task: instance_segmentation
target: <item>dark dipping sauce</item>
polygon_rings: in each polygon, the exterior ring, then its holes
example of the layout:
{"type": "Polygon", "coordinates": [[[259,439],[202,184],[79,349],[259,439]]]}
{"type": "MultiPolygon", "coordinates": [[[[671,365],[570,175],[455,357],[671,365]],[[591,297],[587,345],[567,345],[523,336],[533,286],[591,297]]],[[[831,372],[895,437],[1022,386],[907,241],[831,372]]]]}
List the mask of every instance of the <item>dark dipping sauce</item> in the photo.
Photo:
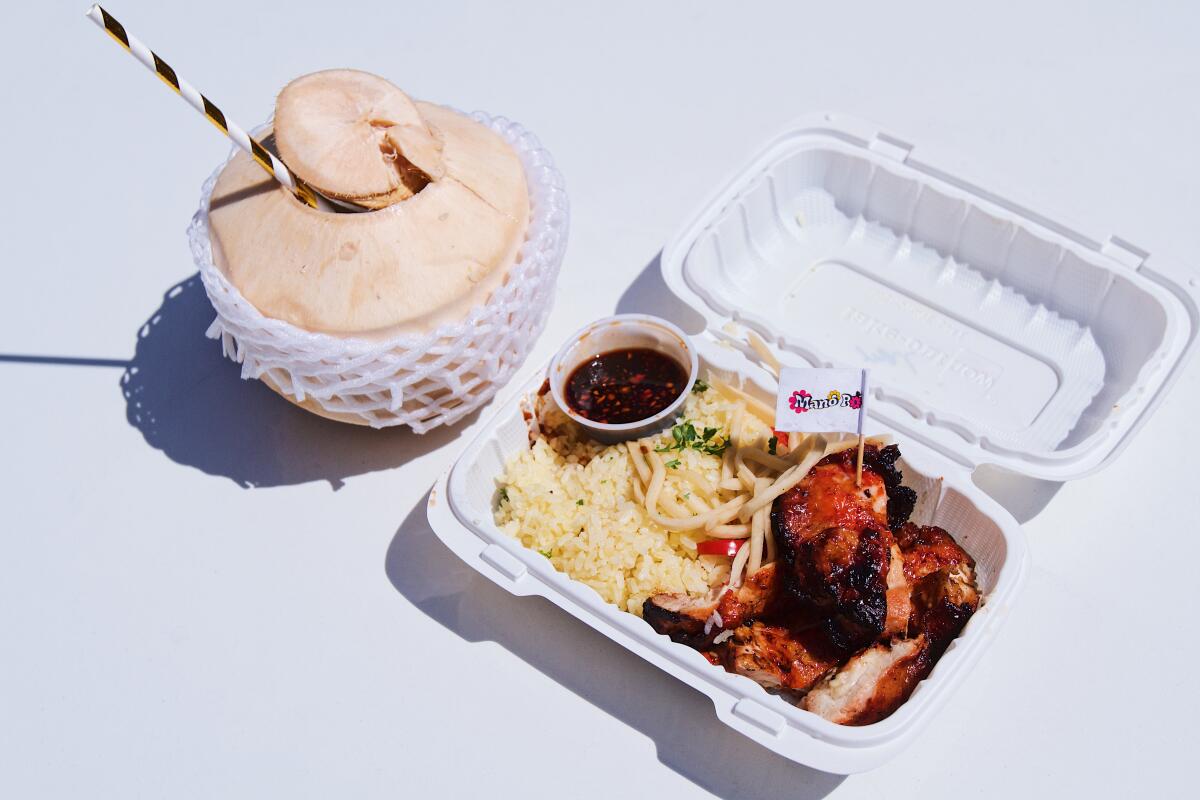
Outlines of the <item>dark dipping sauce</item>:
{"type": "Polygon", "coordinates": [[[565,389],[566,400],[571,410],[588,420],[605,424],[618,424],[639,421],[650,417],[670,406],[682,393],[688,381],[687,370],[673,358],[650,348],[630,348],[599,354],[577,367],[568,378],[565,389]]]}

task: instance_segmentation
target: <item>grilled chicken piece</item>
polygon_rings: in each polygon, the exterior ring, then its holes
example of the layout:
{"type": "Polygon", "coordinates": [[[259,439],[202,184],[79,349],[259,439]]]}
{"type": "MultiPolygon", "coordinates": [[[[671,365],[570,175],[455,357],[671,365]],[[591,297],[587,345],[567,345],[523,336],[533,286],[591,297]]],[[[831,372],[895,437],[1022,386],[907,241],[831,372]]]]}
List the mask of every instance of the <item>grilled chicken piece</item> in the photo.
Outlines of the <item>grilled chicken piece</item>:
{"type": "Polygon", "coordinates": [[[883,632],[884,636],[906,635],[913,609],[912,600],[912,586],[905,572],[903,557],[899,546],[892,544],[890,563],[887,578],[886,605],[887,611],[883,632]]]}
{"type": "Polygon", "coordinates": [[[915,498],[895,468],[898,449],[866,447],[862,487],[856,486],[854,450],[828,456],[799,484],[776,500],[770,516],[781,560],[760,569],[739,588],[701,599],[678,594],[658,594],[643,603],[643,616],[656,631],[700,650],[713,664],[752,679],[769,689],[802,696],[801,706],[839,724],[866,725],[887,717],[906,700],[980,605],[973,560],[944,529],[907,523],[915,498]]]}
{"type": "Polygon", "coordinates": [[[979,596],[970,568],[965,566],[940,570],[927,576],[914,587],[913,598],[914,609],[910,630],[920,632],[929,641],[933,659],[937,659],[960,633],[979,606],[979,596]]]}
{"type": "Polygon", "coordinates": [[[888,492],[883,476],[871,468],[871,459],[866,456],[878,453],[874,444],[865,447],[862,486],[856,486],[856,453],[852,449],[829,455],[819,461],[799,484],[776,500],[772,513],[777,535],[784,535],[780,523],[786,528],[786,539],[805,538],[830,528],[843,527],[857,529],[870,528],[890,531],[887,518],[888,492]]]}
{"type": "Polygon", "coordinates": [[[794,548],[793,575],[801,597],[814,603],[827,614],[825,626],[832,640],[843,649],[852,649],[879,636],[885,627],[887,616],[887,576],[890,570],[891,547],[889,534],[873,529],[831,528],[796,544],[794,548]]]}
{"type": "Polygon", "coordinates": [[[853,657],[834,673],[824,678],[801,701],[800,706],[838,724],[851,725],[868,725],[891,714],[907,697],[929,670],[929,645],[923,637],[873,645],[853,657]]]}
{"type": "Polygon", "coordinates": [[[895,551],[890,523],[898,524],[911,513],[913,493],[899,484],[900,474],[893,468],[899,450],[870,445],[865,448],[862,486],[856,485],[856,453],[852,449],[824,457],[798,485],[777,499],[772,510],[772,527],[789,574],[788,586],[799,598],[813,603],[828,615],[827,628],[834,643],[847,650],[863,646],[888,631],[898,630],[907,615],[904,608],[908,592],[902,588],[908,581],[891,565],[895,551]],[[900,499],[894,503],[888,491],[900,499]]]}
{"type": "Polygon", "coordinates": [[[980,599],[976,581],[974,560],[965,551],[944,529],[933,526],[918,526],[908,522],[897,531],[896,538],[903,556],[905,576],[912,585],[912,613],[909,620],[909,630],[922,633],[929,642],[935,661],[958,634],[978,607],[980,599]]]}
{"type": "Polygon", "coordinates": [[[903,555],[905,575],[909,583],[915,583],[932,572],[962,564],[968,564],[973,571],[974,561],[946,530],[935,526],[917,526],[909,521],[895,531],[895,539],[903,555]]]}
{"type": "Polygon", "coordinates": [[[803,699],[802,706],[840,724],[866,725],[888,716],[905,701],[919,682],[923,680],[978,607],[979,599],[973,560],[944,529],[933,527],[921,527],[907,523],[896,532],[906,583],[904,589],[911,592],[906,632],[912,637],[872,646],[852,658],[835,673],[823,680],[803,699]]]}
{"type": "Polygon", "coordinates": [[[697,598],[675,593],[661,593],[648,598],[643,605],[643,617],[656,632],[667,635],[674,641],[700,648],[704,647],[723,630],[737,627],[744,621],[764,614],[778,597],[778,571],[774,562],[759,569],[735,590],[722,591],[718,597],[697,598]],[[719,622],[714,619],[714,611],[720,618],[719,622]]]}
{"type": "Polygon", "coordinates": [[[705,634],[704,628],[717,608],[717,601],[709,597],[695,598],[682,593],[660,593],[644,600],[642,611],[643,618],[657,633],[666,635],[675,642],[695,647],[702,647],[712,639],[712,632],[705,634]]]}
{"type": "Polygon", "coordinates": [[[802,693],[808,690],[839,663],[842,654],[829,640],[821,628],[812,627],[802,630],[757,622],[737,627],[730,638],[705,653],[710,660],[725,667],[729,671],[751,678],[766,688],[802,693]]]}

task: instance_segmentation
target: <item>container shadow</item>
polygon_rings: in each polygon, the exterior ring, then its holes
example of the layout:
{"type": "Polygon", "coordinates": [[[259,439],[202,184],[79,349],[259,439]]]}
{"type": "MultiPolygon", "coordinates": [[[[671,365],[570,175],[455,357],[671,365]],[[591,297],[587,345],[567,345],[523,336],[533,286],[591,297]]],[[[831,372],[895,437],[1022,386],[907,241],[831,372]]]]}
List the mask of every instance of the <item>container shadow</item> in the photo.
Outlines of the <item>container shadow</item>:
{"type": "Polygon", "coordinates": [[[1001,468],[988,465],[984,465],[976,469],[972,477],[974,483],[1013,515],[1019,524],[1024,524],[1040,514],[1063,486],[1063,482],[1045,480],[1023,476],[1001,468]]]}
{"type": "Polygon", "coordinates": [[[574,693],[655,741],[660,762],[699,786],[723,798],[823,798],[840,785],[845,778],[797,765],[757,745],[717,720],[710,699],[619,646],[542,598],[512,596],[464,564],[436,538],[426,519],[427,493],[401,524],[387,551],[385,574],[398,592],[424,613],[469,642],[494,641],[574,693]]]}
{"type": "Polygon", "coordinates": [[[689,334],[697,334],[705,329],[705,320],[697,311],[687,305],[673,294],[662,278],[661,269],[661,259],[662,255],[661,250],[643,269],[623,293],[616,306],[616,313],[638,313],[658,316],[673,322],[689,334]]]}
{"type": "Polygon", "coordinates": [[[330,421],[295,407],[257,380],[241,380],[239,365],[222,356],[220,344],[204,335],[215,315],[197,273],[167,290],[161,306],[138,331],[135,353],[120,379],[129,424],[140,431],[148,444],[177,463],[227,478],[246,488],[270,487],[326,480],[336,492],[348,477],[394,467],[451,442],[475,419],[474,413],[455,426],[417,435],[407,428],[378,430],[330,421]]]}

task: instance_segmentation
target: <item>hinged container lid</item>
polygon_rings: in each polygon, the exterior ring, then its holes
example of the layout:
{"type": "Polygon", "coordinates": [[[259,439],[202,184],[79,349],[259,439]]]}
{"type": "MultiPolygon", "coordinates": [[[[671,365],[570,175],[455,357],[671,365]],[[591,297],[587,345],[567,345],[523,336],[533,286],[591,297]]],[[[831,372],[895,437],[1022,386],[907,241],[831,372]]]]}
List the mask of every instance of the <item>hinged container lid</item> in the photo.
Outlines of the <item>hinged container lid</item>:
{"type": "Polygon", "coordinates": [[[1172,384],[1193,347],[1197,328],[1197,278],[1153,262],[1145,252],[1116,237],[1093,238],[1056,223],[913,158],[911,145],[854,119],[828,114],[806,118],[772,142],[689,222],[664,250],[661,269],[670,290],[704,317],[709,328],[699,347],[716,347],[728,322],[737,321],[761,335],[786,365],[866,366],[872,371],[870,416],[970,468],[989,462],[1039,479],[1064,480],[1085,475],[1111,460],[1172,384]]]}

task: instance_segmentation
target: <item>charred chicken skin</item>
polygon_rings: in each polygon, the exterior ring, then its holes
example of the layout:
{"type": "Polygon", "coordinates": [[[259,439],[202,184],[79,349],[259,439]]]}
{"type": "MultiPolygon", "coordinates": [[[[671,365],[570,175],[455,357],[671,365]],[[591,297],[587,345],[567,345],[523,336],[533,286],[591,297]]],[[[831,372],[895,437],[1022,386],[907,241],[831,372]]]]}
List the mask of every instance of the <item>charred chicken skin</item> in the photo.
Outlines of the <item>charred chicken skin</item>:
{"type": "Polygon", "coordinates": [[[901,483],[896,446],[865,448],[862,485],[856,485],[856,452],[835,453],[821,460],[801,482],[776,500],[770,517],[780,559],[761,568],[737,588],[726,588],[713,597],[699,599],[680,594],[657,594],[644,602],[643,617],[656,631],[702,651],[711,663],[751,678],[767,689],[799,697],[800,706],[840,724],[863,725],[882,720],[897,709],[927,674],[979,606],[974,562],[944,529],[910,524],[916,494],[901,483]]]}
{"type": "MultiPolygon", "coordinates": [[[[907,499],[894,467],[897,448],[866,447],[861,487],[856,482],[857,455],[852,449],[823,458],[799,484],[776,500],[772,512],[772,525],[788,575],[787,587],[802,600],[814,604],[826,614],[826,626],[831,639],[843,649],[854,650],[882,636],[889,620],[889,588],[896,588],[900,573],[891,571],[895,545],[888,521],[898,516],[889,493],[889,483],[895,485],[894,496],[907,499]]],[[[893,602],[902,602],[904,593],[893,593],[893,602]]],[[[905,520],[912,507],[911,501],[902,513],[905,520]]]]}
{"type": "Polygon", "coordinates": [[[643,618],[659,633],[667,635],[674,641],[694,647],[703,648],[725,629],[734,629],[745,620],[764,616],[769,608],[779,601],[777,566],[773,563],[762,567],[735,590],[722,591],[716,598],[695,598],[685,594],[663,593],[648,598],[643,605],[643,618]]]}
{"type": "Polygon", "coordinates": [[[731,638],[705,652],[712,662],[723,666],[729,671],[751,678],[764,687],[796,693],[806,692],[840,662],[843,654],[833,645],[820,627],[797,628],[755,621],[736,628],[731,638]]]}
{"type": "Polygon", "coordinates": [[[976,582],[974,561],[946,530],[933,526],[917,526],[908,522],[897,531],[896,537],[903,556],[905,577],[912,586],[912,610],[909,621],[909,631],[924,634],[936,660],[962,629],[977,609],[980,600],[976,582]]]}
{"type": "Polygon", "coordinates": [[[935,664],[978,607],[979,603],[973,560],[944,529],[905,523],[896,533],[904,574],[910,588],[910,610],[904,637],[877,643],[857,654],[835,671],[824,677],[801,701],[801,706],[839,724],[864,725],[879,721],[892,713],[907,699],[919,682],[929,675],[935,664]]]}

